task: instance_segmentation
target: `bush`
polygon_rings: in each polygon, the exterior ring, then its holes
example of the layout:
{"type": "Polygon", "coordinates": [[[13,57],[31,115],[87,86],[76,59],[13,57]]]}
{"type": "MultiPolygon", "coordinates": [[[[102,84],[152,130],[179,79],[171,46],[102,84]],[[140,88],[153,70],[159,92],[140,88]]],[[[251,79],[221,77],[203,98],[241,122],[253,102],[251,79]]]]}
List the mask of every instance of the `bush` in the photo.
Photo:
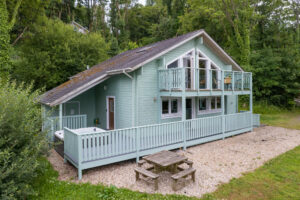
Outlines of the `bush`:
{"type": "Polygon", "coordinates": [[[9,83],[0,80],[0,199],[24,199],[27,195],[35,193],[34,192],[29,184],[35,176],[39,165],[38,159],[42,154],[46,152],[48,145],[46,139],[45,134],[41,132],[41,128],[42,120],[40,106],[34,102],[38,99],[39,91],[32,92],[32,86],[26,87],[23,84],[18,86],[15,82],[9,83]]]}

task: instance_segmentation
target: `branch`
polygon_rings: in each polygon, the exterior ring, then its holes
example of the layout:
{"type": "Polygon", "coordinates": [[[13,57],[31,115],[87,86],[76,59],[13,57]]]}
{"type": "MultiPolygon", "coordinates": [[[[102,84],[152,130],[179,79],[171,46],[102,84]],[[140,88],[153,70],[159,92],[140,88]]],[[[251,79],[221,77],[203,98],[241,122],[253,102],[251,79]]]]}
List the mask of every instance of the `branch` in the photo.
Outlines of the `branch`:
{"type": "Polygon", "coordinates": [[[20,39],[24,36],[23,35],[27,29],[28,27],[27,25],[23,30],[22,32],[15,40],[12,44],[14,46],[18,41],[20,39]]]}
{"type": "Polygon", "coordinates": [[[18,0],[16,3],[12,16],[9,24],[9,29],[10,31],[13,27],[15,23],[16,19],[16,17],[18,13],[19,8],[22,2],[22,0],[18,0]]]}

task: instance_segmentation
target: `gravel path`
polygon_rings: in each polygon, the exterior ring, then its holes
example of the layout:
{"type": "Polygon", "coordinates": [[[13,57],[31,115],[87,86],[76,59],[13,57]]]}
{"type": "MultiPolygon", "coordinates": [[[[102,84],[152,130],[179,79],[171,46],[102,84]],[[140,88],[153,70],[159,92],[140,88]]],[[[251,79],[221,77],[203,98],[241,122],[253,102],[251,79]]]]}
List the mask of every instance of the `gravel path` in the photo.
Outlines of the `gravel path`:
{"type": "MultiPolygon", "coordinates": [[[[188,148],[186,152],[177,149],[178,153],[183,154],[193,161],[196,172],[196,183],[188,181],[186,186],[174,193],[171,187],[172,181],[168,172],[162,172],[159,181],[159,189],[156,193],[169,194],[173,193],[201,197],[203,194],[212,192],[217,189],[218,185],[229,182],[232,178],[240,177],[243,173],[251,171],[262,165],[267,161],[299,145],[300,145],[300,131],[276,127],[265,126],[257,128],[252,132],[229,138],[188,148]]],[[[135,182],[135,178],[134,169],[136,165],[134,161],[127,161],[119,163],[95,168],[84,171],[82,180],[79,182],[89,182],[93,184],[101,183],[105,185],[113,185],[126,188],[133,190],[150,193],[154,193],[153,185],[142,181],[135,182]]],[[[48,158],[55,170],[59,171],[59,180],[68,180],[74,182],[78,182],[77,177],[77,170],[69,164],[64,164],[62,158],[53,150],[48,158]]]]}

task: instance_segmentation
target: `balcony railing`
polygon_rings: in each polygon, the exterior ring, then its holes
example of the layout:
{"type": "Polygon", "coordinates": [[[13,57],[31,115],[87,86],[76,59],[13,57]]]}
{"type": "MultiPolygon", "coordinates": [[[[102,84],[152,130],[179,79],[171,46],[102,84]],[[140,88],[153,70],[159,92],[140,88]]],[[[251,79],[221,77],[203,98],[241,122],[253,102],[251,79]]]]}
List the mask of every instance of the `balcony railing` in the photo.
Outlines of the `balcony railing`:
{"type": "Polygon", "coordinates": [[[184,84],[185,90],[221,90],[223,89],[227,91],[237,91],[250,90],[251,74],[250,72],[232,71],[228,71],[212,69],[190,68],[175,68],[171,69],[165,69],[159,70],[159,90],[182,90],[184,84]]]}

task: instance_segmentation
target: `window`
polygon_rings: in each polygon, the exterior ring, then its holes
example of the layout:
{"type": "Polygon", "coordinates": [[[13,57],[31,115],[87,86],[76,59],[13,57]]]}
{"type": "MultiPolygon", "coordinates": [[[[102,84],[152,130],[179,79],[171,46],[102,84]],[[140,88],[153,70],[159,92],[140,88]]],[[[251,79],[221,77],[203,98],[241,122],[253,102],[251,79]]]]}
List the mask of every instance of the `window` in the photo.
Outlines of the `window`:
{"type": "Polygon", "coordinates": [[[179,98],[170,98],[166,99],[163,99],[162,102],[162,118],[167,118],[176,117],[180,116],[181,112],[181,107],[180,102],[181,102],[179,98]]]}
{"type": "Polygon", "coordinates": [[[179,60],[175,60],[175,61],[171,63],[168,65],[167,66],[168,69],[173,68],[178,68],[179,66],[179,60]]]}
{"type": "Polygon", "coordinates": [[[205,98],[201,97],[199,100],[199,111],[202,111],[207,109],[206,104],[207,106],[206,101],[207,99],[204,97],[205,98]]]}
{"type": "Polygon", "coordinates": [[[221,109],[221,97],[217,97],[217,109],[221,109]]]}
{"type": "Polygon", "coordinates": [[[171,102],[171,113],[178,113],[178,99],[172,99],[171,102]]]}
{"type": "Polygon", "coordinates": [[[169,112],[169,101],[167,100],[163,100],[162,103],[162,114],[168,114],[169,112]]]}
{"type": "Polygon", "coordinates": [[[211,107],[212,111],[214,109],[216,109],[216,101],[215,97],[212,97],[211,100],[211,107]]]}
{"type": "Polygon", "coordinates": [[[209,113],[220,112],[221,110],[221,97],[219,96],[217,97],[200,97],[199,100],[199,104],[198,113],[209,113]]]}
{"type": "Polygon", "coordinates": [[[219,96],[215,97],[211,97],[211,105],[210,110],[216,110],[214,111],[219,110],[221,109],[221,97],[219,96]]]}

